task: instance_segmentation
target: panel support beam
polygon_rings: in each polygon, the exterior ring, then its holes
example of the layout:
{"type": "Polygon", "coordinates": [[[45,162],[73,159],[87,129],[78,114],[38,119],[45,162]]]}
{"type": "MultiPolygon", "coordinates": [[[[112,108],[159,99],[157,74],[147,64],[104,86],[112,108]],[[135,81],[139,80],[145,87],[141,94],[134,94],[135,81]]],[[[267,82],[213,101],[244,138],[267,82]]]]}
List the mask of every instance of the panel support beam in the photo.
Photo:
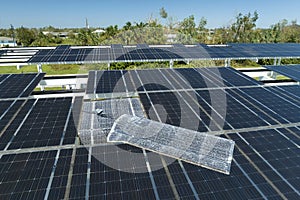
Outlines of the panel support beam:
{"type": "Polygon", "coordinates": [[[107,65],[108,70],[110,70],[110,62],[108,62],[107,65]]]}

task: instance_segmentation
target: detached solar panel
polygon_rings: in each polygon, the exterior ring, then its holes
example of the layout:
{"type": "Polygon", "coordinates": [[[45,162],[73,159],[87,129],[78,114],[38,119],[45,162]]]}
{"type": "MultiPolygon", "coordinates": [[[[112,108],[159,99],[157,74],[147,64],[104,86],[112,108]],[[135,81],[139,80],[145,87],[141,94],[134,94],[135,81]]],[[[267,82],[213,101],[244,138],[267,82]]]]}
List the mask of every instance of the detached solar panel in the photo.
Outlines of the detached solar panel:
{"type": "Polygon", "coordinates": [[[197,165],[226,174],[230,173],[231,162],[233,158],[234,141],[182,128],[173,126],[143,118],[127,115],[125,114],[116,120],[108,136],[108,142],[122,142],[158,153],[181,160],[197,165]]]}
{"type": "Polygon", "coordinates": [[[86,145],[95,144],[106,143],[106,137],[110,131],[112,127],[115,120],[124,114],[128,114],[140,116],[144,116],[142,108],[140,103],[137,98],[127,98],[123,99],[113,99],[100,101],[88,102],[83,102],[82,117],[81,122],[79,130],[79,135],[81,142],[86,145]]]}

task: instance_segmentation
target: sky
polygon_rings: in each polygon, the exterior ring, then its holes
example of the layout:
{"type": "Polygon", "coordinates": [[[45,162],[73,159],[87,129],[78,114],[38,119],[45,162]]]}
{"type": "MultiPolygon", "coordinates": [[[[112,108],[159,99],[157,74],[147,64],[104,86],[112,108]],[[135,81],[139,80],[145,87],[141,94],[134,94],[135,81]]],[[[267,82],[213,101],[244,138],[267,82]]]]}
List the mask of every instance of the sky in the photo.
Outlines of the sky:
{"type": "MultiPolygon", "coordinates": [[[[259,16],[257,23],[257,27],[266,28],[286,18],[290,22],[294,20],[300,21],[300,0],[9,0],[1,1],[0,16],[0,28],[9,28],[11,23],[15,27],[25,26],[30,28],[37,27],[53,26],[59,28],[84,27],[86,17],[88,20],[90,27],[106,27],[110,25],[117,25],[121,28],[127,21],[134,22],[146,22],[152,15],[152,18],[159,18],[159,9],[164,7],[168,15],[179,21],[191,15],[195,15],[197,24],[202,17],[207,18],[207,28],[215,28],[227,26],[234,22],[234,18],[240,13],[245,14],[256,11],[258,12],[259,16]]],[[[166,20],[160,19],[163,24],[166,20]]]]}

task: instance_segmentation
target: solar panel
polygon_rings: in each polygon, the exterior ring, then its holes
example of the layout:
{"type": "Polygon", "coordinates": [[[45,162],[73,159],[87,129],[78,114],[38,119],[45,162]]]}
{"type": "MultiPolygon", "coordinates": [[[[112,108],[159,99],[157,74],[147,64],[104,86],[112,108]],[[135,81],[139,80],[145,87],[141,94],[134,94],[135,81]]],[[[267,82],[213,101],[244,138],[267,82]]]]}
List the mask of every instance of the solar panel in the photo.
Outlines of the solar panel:
{"type": "Polygon", "coordinates": [[[4,54],[8,51],[6,50],[0,50],[0,57],[3,53],[4,54]]]}
{"type": "Polygon", "coordinates": [[[56,151],[50,151],[46,152],[37,152],[31,153],[17,154],[5,155],[1,157],[1,174],[0,172],[1,180],[1,199],[7,199],[12,198],[16,199],[29,198],[44,198],[45,193],[55,159],[56,151]]]}
{"type": "Polygon", "coordinates": [[[288,86],[282,86],[278,87],[274,88],[276,87],[268,88],[274,91],[275,89],[275,92],[279,95],[280,95],[284,94],[286,98],[291,99],[296,99],[294,98],[299,99],[300,97],[300,89],[299,85],[292,85],[288,86]]]}
{"type": "Polygon", "coordinates": [[[127,70],[113,71],[91,71],[89,74],[86,93],[89,97],[95,97],[98,93],[98,97],[104,97],[111,93],[117,96],[136,96],[136,92],[141,92],[145,91],[149,92],[174,90],[216,88],[260,85],[260,83],[246,76],[235,70],[222,67],[220,68],[191,68],[169,69],[163,69],[155,70],[151,69],[145,70],[133,70],[125,71],[127,70]]]}
{"type": "Polygon", "coordinates": [[[44,76],[46,74],[40,73],[42,74],[37,74],[31,73],[33,74],[16,74],[2,75],[1,78],[2,79],[0,83],[0,98],[10,98],[25,97],[30,95],[30,94],[44,76]]]}
{"type": "MultiPolygon", "coordinates": [[[[80,97],[67,98],[27,98],[37,83],[40,75],[22,90],[23,99],[18,97],[22,93],[13,91],[18,96],[0,100],[0,199],[85,199],[89,198],[120,199],[239,199],[298,199],[300,195],[298,190],[299,182],[297,171],[299,167],[300,103],[300,85],[274,86],[263,85],[231,68],[196,68],[194,69],[166,69],[148,70],[94,71],[90,73],[87,94],[84,99],[80,97]],[[99,136],[99,126],[109,130],[114,120],[97,116],[95,108],[103,109],[108,113],[117,113],[116,118],[123,113],[132,114],[143,116],[156,121],[233,140],[235,144],[229,176],[178,160],[173,159],[129,145],[115,145],[104,143],[106,137],[93,137],[93,143],[83,143],[77,133],[78,124],[86,123],[90,135],[99,136]]],[[[146,48],[123,46],[124,56],[120,59],[157,59],[182,57],[180,51],[190,58],[224,57],[289,55],[298,57],[298,44],[252,44],[232,44],[222,47],[200,45],[185,46],[184,51],[172,45],[166,46],[150,46],[146,48]]],[[[36,55],[40,55],[38,61],[80,62],[107,61],[111,59],[111,47],[86,48],[71,47],[59,50],[51,49],[40,50],[36,55]]],[[[0,75],[0,87],[13,76],[14,75],[0,75]]]]}
{"type": "Polygon", "coordinates": [[[18,101],[4,117],[8,118],[4,120],[2,126],[6,125],[4,122],[13,119],[9,125],[1,135],[1,150],[8,150],[40,147],[53,146],[58,146],[64,144],[73,144],[77,133],[76,128],[78,121],[80,111],[77,110],[81,108],[81,97],[76,97],[74,101],[74,107],[73,112],[71,112],[71,108],[72,98],[55,98],[41,99],[37,100],[33,99],[28,100],[22,105],[23,102],[18,101]],[[19,114],[16,116],[10,117],[16,109],[20,109],[19,114]]]}
{"type": "Polygon", "coordinates": [[[245,59],[268,58],[276,58],[280,57],[285,58],[300,58],[300,44],[235,44],[210,46],[204,45],[185,46],[181,44],[149,46],[145,44],[139,44],[135,46],[128,46],[124,47],[121,45],[113,44],[110,49],[106,47],[84,48],[76,49],[66,45],[57,47],[55,49],[41,50],[28,60],[27,62],[32,64],[37,63],[64,63],[68,62],[72,63],[77,62],[83,63],[96,62],[132,62],[165,61],[179,60],[183,61],[191,59],[202,60],[212,59],[216,60],[225,59],[245,59]]]}
{"type": "Polygon", "coordinates": [[[140,49],[144,49],[149,48],[149,45],[147,44],[137,44],[137,48],[140,49]]]}
{"type": "Polygon", "coordinates": [[[124,114],[129,114],[139,116],[144,116],[142,108],[137,98],[130,98],[126,99],[115,99],[107,100],[92,102],[84,102],[82,112],[82,118],[79,130],[79,134],[81,142],[86,145],[89,144],[95,144],[106,143],[106,137],[111,129],[115,120],[119,117],[124,114]],[[97,109],[101,111],[101,113],[97,113],[97,109]]]}
{"type": "Polygon", "coordinates": [[[270,70],[286,76],[296,81],[300,82],[300,65],[292,65],[288,66],[263,66],[266,68],[270,70]]]}
{"type": "Polygon", "coordinates": [[[232,155],[234,146],[234,142],[229,140],[185,129],[149,120],[145,118],[138,117],[124,114],[117,119],[108,135],[108,142],[122,142],[162,154],[168,156],[210,169],[218,171],[226,174],[230,174],[230,167],[232,159],[232,155]]]}
{"type": "Polygon", "coordinates": [[[56,47],[56,50],[65,50],[70,48],[72,46],[70,45],[60,45],[56,47]]]}

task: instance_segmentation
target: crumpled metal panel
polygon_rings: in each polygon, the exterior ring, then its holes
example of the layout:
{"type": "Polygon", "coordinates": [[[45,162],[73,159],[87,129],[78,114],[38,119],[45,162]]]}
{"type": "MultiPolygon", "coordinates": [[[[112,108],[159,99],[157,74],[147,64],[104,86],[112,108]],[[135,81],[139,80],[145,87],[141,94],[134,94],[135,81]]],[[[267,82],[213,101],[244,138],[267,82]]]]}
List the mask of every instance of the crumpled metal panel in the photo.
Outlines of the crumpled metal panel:
{"type": "Polygon", "coordinates": [[[94,144],[106,143],[106,137],[110,131],[116,119],[120,117],[121,115],[126,114],[134,115],[143,117],[144,115],[139,99],[135,98],[125,98],[123,99],[113,99],[98,101],[84,102],[81,114],[81,121],[79,129],[79,134],[80,140],[83,144],[87,145],[94,144]],[[96,109],[100,109],[103,110],[103,114],[97,116],[96,109]]]}
{"type": "Polygon", "coordinates": [[[125,114],[116,120],[107,138],[108,142],[121,142],[145,149],[181,160],[197,165],[213,170],[227,174],[229,174],[232,160],[233,158],[234,141],[223,138],[178,127],[173,126],[143,118],[125,114]]]}

